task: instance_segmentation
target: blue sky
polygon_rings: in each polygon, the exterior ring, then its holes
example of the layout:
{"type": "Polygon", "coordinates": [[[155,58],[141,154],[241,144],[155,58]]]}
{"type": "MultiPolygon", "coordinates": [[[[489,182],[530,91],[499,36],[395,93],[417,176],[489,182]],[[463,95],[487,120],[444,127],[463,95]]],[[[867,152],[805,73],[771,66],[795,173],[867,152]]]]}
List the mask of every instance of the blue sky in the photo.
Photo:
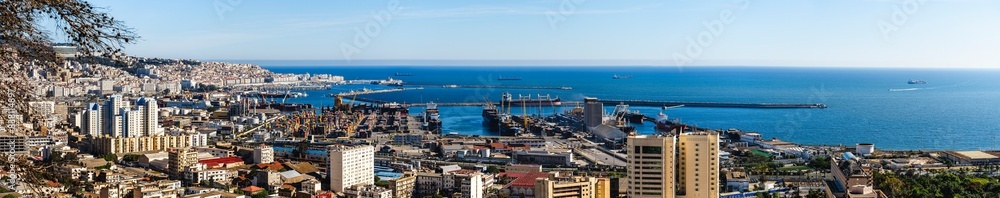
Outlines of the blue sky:
{"type": "Polygon", "coordinates": [[[416,64],[439,64],[608,65],[663,65],[667,66],[726,65],[938,67],[1000,67],[1000,2],[988,0],[653,0],[607,1],[588,0],[474,1],[413,0],[317,1],[195,0],[149,1],[110,0],[92,2],[135,29],[144,38],[137,44],[127,47],[126,52],[136,56],[212,60],[329,60],[329,64],[353,65],[398,62],[416,64]]]}

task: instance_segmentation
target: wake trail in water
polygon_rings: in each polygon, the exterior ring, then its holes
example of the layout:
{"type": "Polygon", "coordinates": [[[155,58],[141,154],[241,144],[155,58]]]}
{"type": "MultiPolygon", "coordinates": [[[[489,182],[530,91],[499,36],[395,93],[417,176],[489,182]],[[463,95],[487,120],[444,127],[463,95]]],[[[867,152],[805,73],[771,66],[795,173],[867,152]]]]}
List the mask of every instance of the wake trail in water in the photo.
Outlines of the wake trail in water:
{"type": "Polygon", "coordinates": [[[950,88],[959,87],[970,86],[978,83],[978,80],[970,80],[963,82],[963,83],[945,86],[930,87],[920,88],[893,88],[889,89],[890,92],[911,91],[928,90],[932,89],[945,88],[950,88]]]}

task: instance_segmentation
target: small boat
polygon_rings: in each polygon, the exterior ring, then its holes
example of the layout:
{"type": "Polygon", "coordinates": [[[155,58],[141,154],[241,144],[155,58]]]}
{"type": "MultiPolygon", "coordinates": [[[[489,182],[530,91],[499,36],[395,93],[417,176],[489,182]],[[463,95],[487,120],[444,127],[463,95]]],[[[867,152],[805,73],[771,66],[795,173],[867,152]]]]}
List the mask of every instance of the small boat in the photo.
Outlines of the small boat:
{"type": "Polygon", "coordinates": [[[626,75],[618,75],[616,74],[611,78],[616,79],[630,79],[633,77],[626,75]]]}
{"type": "Polygon", "coordinates": [[[441,86],[444,88],[457,88],[460,86],[456,85],[452,84],[453,85],[447,85],[441,86]]]}
{"type": "Polygon", "coordinates": [[[907,82],[909,84],[926,84],[927,82],[923,80],[918,80],[912,79],[907,82]]]}
{"type": "Polygon", "coordinates": [[[560,89],[565,90],[572,90],[572,87],[560,87],[560,89]]]}
{"type": "Polygon", "coordinates": [[[521,78],[517,77],[509,77],[505,78],[502,76],[500,76],[496,79],[499,80],[521,80],[521,78]]]}

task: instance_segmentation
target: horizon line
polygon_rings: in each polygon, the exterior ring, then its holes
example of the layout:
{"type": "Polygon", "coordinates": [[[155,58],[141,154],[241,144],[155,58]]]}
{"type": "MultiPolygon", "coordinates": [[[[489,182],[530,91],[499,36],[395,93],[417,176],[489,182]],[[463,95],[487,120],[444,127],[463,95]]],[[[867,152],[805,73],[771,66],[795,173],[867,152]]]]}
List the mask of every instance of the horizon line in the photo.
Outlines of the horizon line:
{"type": "Polygon", "coordinates": [[[667,68],[672,67],[682,68],[687,67],[770,67],[793,68],[885,68],[912,69],[1000,69],[1000,65],[996,66],[952,66],[930,65],[923,66],[887,65],[814,65],[792,64],[703,64],[679,65],[640,63],[635,63],[652,61],[663,62],[663,60],[627,60],[605,59],[578,60],[560,59],[534,59],[514,60],[492,59],[363,59],[355,60],[331,59],[204,59],[198,61],[211,62],[226,62],[252,64],[260,66],[277,67],[303,67],[342,66],[346,67],[359,66],[394,67],[450,67],[465,66],[488,67],[663,67],[667,68]],[[292,64],[279,62],[309,62],[309,64],[292,64]],[[551,62],[549,63],[531,63],[529,62],[551,62]]]}

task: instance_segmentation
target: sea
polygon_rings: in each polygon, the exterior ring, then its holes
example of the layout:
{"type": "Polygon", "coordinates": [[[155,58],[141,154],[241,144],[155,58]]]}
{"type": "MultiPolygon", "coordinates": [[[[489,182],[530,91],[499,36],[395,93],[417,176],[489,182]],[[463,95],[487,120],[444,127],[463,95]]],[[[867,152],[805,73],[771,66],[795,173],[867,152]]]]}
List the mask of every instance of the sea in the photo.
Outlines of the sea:
{"type": "MultiPolygon", "coordinates": [[[[270,64],[263,67],[277,73],[341,75],[348,79],[398,79],[404,81],[405,87],[422,89],[358,96],[364,98],[405,103],[499,101],[502,92],[521,95],[560,97],[563,101],[582,101],[585,96],[605,99],[628,99],[697,102],[780,103],[823,103],[829,107],[824,109],[769,109],[684,107],[664,109],[660,107],[629,107],[653,118],[661,112],[690,125],[715,129],[736,129],[761,133],[766,139],[774,138],[806,145],[835,145],[852,146],[858,143],[872,143],[879,149],[904,150],[983,150],[1000,149],[1000,69],[835,68],[797,67],[659,67],[651,66],[607,67],[587,66],[575,67],[423,66],[296,66],[292,64],[270,64]],[[556,89],[444,88],[444,85],[569,87],[570,90],[556,89]],[[925,80],[927,84],[907,84],[910,79],[925,80]],[[628,79],[612,79],[614,75],[632,77],[628,79]],[[522,79],[500,81],[500,77],[522,79]],[[413,76],[395,76],[394,73],[405,73],[413,76]]],[[[444,133],[472,135],[498,135],[482,126],[481,107],[474,106],[440,107],[444,133]]],[[[337,85],[330,90],[308,91],[309,97],[289,99],[288,102],[309,103],[319,106],[332,105],[333,101],[327,94],[362,89],[386,89],[391,87],[370,85],[337,85]]],[[[564,112],[575,106],[568,105],[560,107],[513,107],[512,114],[547,115],[564,112]]],[[[654,123],[635,124],[639,133],[654,133],[654,123]]],[[[423,113],[423,108],[412,107],[411,114],[423,113]]],[[[611,112],[615,104],[606,104],[606,111],[611,112]]]]}

